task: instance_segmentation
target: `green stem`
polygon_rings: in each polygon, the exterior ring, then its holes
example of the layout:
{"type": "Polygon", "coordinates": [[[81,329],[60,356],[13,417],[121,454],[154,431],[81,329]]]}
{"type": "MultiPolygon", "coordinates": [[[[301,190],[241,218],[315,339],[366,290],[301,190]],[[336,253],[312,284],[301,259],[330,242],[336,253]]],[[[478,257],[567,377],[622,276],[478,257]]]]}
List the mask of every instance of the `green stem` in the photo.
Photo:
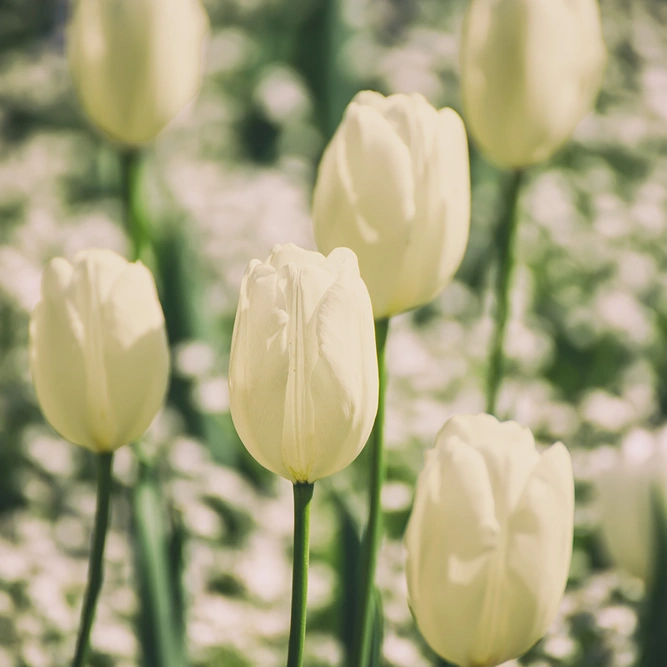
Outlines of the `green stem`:
{"type": "Polygon", "coordinates": [[[141,207],[141,153],[139,149],[129,148],[120,153],[121,165],[121,193],[125,226],[132,242],[132,260],[145,259],[146,254],[150,247],[150,236],[147,223],[141,207]]]}
{"type": "Polygon", "coordinates": [[[524,174],[521,170],[517,170],[512,173],[506,201],[506,207],[499,224],[496,241],[498,256],[498,267],[496,289],[496,306],[495,329],[493,338],[487,378],[486,413],[495,414],[498,393],[504,370],[504,342],[509,310],[509,302],[510,286],[515,257],[515,243],[518,226],[518,201],[524,174]]]}
{"type": "Polygon", "coordinates": [[[295,483],[294,488],[294,528],[291,618],[287,667],[302,667],[303,661],[306,627],[307,587],[308,581],[309,545],[310,521],[310,503],[315,485],[311,483],[295,483]]]}
{"type": "MultiPolygon", "coordinates": [[[[187,651],[183,627],[184,612],[181,593],[181,567],[170,560],[170,529],[165,525],[164,496],[153,462],[146,457],[138,442],[135,451],[139,460],[139,477],[131,495],[134,520],[134,536],[140,604],[139,628],[143,651],[147,664],[153,660],[162,667],[181,667],[187,663],[187,651]]],[[[149,220],[142,200],[142,151],[137,148],[127,148],[120,153],[121,197],[124,225],[131,241],[131,259],[140,260],[151,266],[156,264],[149,220]]],[[[157,272],[158,284],[165,283],[157,272]]]]}
{"type": "Polygon", "coordinates": [[[97,603],[103,582],[103,559],[109,516],[110,495],[112,484],[113,453],[103,453],[98,455],[97,504],[91,552],[89,562],[88,580],[74,659],[71,667],[83,667],[86,657],[97,603]]]}
{"type": "Polygon", "coordinates": [[[373,604],[373,592],[378,549],[382,536],[381,491],[385,475],[383,440],[386,377],[385,370],[385,349],[389,326],[389,318],[376,321],[375,326],[379,379],[379,392],[378,411],[368,443],[370,450],[370,458],[369,513],[367,526],[362,543],[360,591],[359,596],[359,613],[357,625],[358,630],[354,645],[352,666],[357,667],[366,667],[369,661],[372,642],[374,615],[373,604]]]}

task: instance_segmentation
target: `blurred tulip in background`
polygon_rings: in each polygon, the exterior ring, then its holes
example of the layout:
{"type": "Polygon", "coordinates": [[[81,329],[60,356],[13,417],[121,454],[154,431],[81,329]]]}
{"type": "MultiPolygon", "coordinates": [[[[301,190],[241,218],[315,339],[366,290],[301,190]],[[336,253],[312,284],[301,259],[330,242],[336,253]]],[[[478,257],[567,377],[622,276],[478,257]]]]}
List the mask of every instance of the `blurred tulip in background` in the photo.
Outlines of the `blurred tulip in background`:
{"type": "Polygon", "coordinates": [[[652,582],[655,566],[654,557],[657,552],[655,541],[656,536],[653,500],[654,494],[664,502],[667,485],[667,453],[653,441],[630,439],[625,444],[621,451],[609,451],[597,477],[596,484],[599,516],[603,540],[609,554],[616,565],[648,583],[652,582]]]}
{"type": "Polygon", "coordinates": [[[463,22],[460,51],[461,87],[468,131],[488,158],[502,167],[519,168],[547,159],[567,140],[577,125],[592,108],[600,88],[607,58],[601,28],[598,0],[471,0],[463,22]]]}
{"type": "Polygon", "coordinates": [[[208,17],[199,0],[76,0],[69,25],[67,44],[70,69],[77,94],[87,116],[101,131],[112,139],[128,145],[138,145],[151,141],[198,93],[202,76],[204,44],[209,28],[208,17]]]}

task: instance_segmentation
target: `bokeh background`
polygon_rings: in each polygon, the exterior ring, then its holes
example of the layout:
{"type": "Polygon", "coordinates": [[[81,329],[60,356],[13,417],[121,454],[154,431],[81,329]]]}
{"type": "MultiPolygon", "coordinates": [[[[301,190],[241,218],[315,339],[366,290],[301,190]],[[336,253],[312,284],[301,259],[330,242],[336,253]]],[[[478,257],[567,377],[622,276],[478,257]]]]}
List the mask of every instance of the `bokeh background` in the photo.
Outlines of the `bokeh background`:
{"type": "MultiPolygon", "coordinates": [[[[464,0],[206,0],[212,27],[202,96],[146,152],[142,176],[144,212],[154,231],[153,262],[173,346],[173,379],[169,401],[140,447],[140,460],[129,447],[117,453],[112,530],[108,539],[106,581],[93,634],[90,665],[160,667],[158,640],[151,631],[155,600],[169,594],[174,636],[186,632],[190,663],[196,667],[270,667],[284,664],[289,615],[292,517],[291,485],[266,473],[245,454],[229,418],[226,374],[231,330],[241,276],[250,258],[265,258],[274,244],[288,241],[314,248],[308,211],[317,162],[351,95],[368,86],[384,93],[421,91],[434,105],[460,107],[457,54],[464,0]]],[[[521,223],[507,347],[508,369],[498,411],[529,426],[543,445],[562,439],[573,454],[577,484],[575,548],[570,579],[560,613],[546,638],[519,662],[534,667],[623,667],[633,664],[640,583],[610,568],[599,538],[591,480],[609,448],[667,440],[667,7],[663,0],[600,0],[610,61],[596,108],[552,161],[531,170],[521,203],[521,223]]],[[[0,0],[0,667],[63,667],[71,658],[84,586],[95,499],[94,462],[90,454],[59,439],[42,420],[30,380],[26,350],[28,316],[38,298],[41,269],[49,258],[93,246],[129,251],[121,220],[119,163],[116,151],[89,127],[75,100],[64,55],[64,25],[68,8],[64,0],[0,0]]],[[[388,348],[389,389],[387,414],[388,480],[383,493],[386,532],[378,572],[384,621],[381,664],[393,667],[433,665],[433,656],[417,634],[407,605],[401,541],[424,451],[451,413],[482,411],[485,369],[492,323],[493,238],[508,176],[485,162],[472,147],[473,217],[470,245],[457,279],[432,305],[393,319],[388,348]]],[[[345,665],[359,528],[365,513],[365,456],[348,470],[315,486],[306,665],[345,665]]]]}

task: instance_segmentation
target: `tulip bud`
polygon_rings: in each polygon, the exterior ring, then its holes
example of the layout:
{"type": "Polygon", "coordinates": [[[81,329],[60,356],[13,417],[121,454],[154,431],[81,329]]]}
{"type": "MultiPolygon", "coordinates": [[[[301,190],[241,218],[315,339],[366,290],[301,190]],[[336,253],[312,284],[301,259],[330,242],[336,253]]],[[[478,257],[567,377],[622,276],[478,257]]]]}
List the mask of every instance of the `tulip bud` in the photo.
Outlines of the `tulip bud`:
{"type": "Polygon", "coordinates": [[[139,438],[146,430],[163,402],[169,377],[169,355],[163,315],[152,274],[139,262],[131,264],[112,251],[92,249],[77,253],[73,265],[61,258],[52,259],[42,275],[41,298],[31,316],[29,332],[30,366],[38,400],[46,419],[65,439],[100,453],[112,451],[139,438]]]}
{"type": "Polygon", "coordinates": [[[197,94],[201,82],[203,45],[208,32],[208,18],[199,0],[76,0],[67,35],[68,58],[75,89],[85,112],[93,123],[112,139],[128,145],[138,145],[151,141],[197,94]]]}
{"type": "Polygon", "coordinates": [[[337,248],[328,257],[287,244],[275,247],[265,262],[251,261],[243,277],[233,334],[229,371],[230,409],[234,424],[243,443],[253,457],[267,469],[293,482],[312,482],[335,473],[350,464],[361,451],[371,431],[378,405],[378,375],[372,309],[368,292],[360,277],[356,256],[348,248],[337,248]]]}
{"type": "Polygon", "coordinates": [[[414,504],[405,539],[407,554],[406,570],[410,605],[422,635],[439,655],[461,667],[493,667],[524,653],[543,636],[556,615],[567,581],[572,549],[574,502],[574,485],[569,451],[560,442],[538,455],[531,431],[512,421],[501,423],[488,414],[452,417],[438,434],[434,449],[427,453],[425,466],[418,479],[414,504]]]}
{"type": "Polygon", "coordinates": [[[346,110],[344,118],[322,158],[314,191],[313,214],[315,238],[320,251],[327,252],[338,246],[350,247],[357,254],[361,273],[370,293],[375,317],[383,318],[427,303],[446,287],[461,263],[467,245],[470,222],[470,181],[467,139],[462,121],[456,112],[448,108],[437,111],[420,95],[392,95],[386,98],[375,92],[365,91],[356,95],[346,110]]]}
{"type": "Polygon", "coordinates": [[[665,501],[667,490],[667,452],[646,442],[635,443],[629,440],[622,451],[611,454],[599,472],[596,481],[596,489],[603,541],[612,560],[621,568],[647,582],[651,582],[654,574],[656,548],[655,539],[655,521],[653,503],[653,494],[665,501]]]}
{"type": "Polygon", "coordinates": [[[602,34],[597,0],[471,0],[464,19],[460,49],[461,84],[467,125],[476,142],[489,159],[501,166],[519,168],[547,159],[566,141],[582,118],[591,110],[601,84],[606,62],[606,51],[602,34]]]}

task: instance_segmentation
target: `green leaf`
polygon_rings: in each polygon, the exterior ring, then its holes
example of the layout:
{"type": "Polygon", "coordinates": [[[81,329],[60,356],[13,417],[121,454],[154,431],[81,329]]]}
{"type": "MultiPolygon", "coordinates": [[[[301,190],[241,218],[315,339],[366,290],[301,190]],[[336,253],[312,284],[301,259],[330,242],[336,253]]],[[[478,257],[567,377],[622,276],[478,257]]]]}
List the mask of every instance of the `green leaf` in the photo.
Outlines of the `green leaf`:
{"type": "Polygon", "coordinates": [[[664,667],[667,654],[667,519],[662,491],[655,484],[651,491],[651,505],[653,525],[654,547],[654,570],[652,574],[652,582],[647,582],[647,590],[640,621],[639,635],[640,653],[639,667],[664,667]]]}
{"type": "Polygon", "coordinates": [[[185,644],[185,619],[181,584],[183,533],[178,523],[169,530],[165,507],[159,483],[153,467],[142,461],[140,465],[139,478],[132,492],[133,528],[133,544],[135,553],[136,573],[140,607],[138,621],[138,631],[145,667],[183,667],[187,666],[185,644]]]}
{"type": "Polygon", "coordinates": [[[346,655],[346,662],[351,661],[356,623],[356,615],[358,592],[358,575],[360,563],[361,541],[356,523],[347,506],[336,492],[332,492],[332,499],[335,507],[339,538],[338,547],[339,555],[336,565],[336,572],[339,582],[340,597],[338,602],[340,623],[339,636],[346,655]]]}
{"type": "MultiPolygon", "coordinates": [[[[340,621],[339,637],[345,651],[347,665],[352,660],[356,632],[359,621],[358,616],[359,581],[361,561],[361,541],[359,528],[347,505],[337,493],[332,491],[332,498],[337,516],[339,541],[339,555],[336,566],[336,571],[339,582],[338,590],[341,591],[338,604],[340,621]]],[[[373,595],[374,623],[369,667],[379,667],[382,663],[382,645],[384,634],[384,622],[381,595],[378,589],[374,586],[373,595]]]]}
{"type": "Polygon", "coordinates": [[[384,636],[384,621],[382,600],[380,591],[374,586],[373,595],[374,620],[369,667],[380,667],[382,664],[382,647],[384,636]]]}

